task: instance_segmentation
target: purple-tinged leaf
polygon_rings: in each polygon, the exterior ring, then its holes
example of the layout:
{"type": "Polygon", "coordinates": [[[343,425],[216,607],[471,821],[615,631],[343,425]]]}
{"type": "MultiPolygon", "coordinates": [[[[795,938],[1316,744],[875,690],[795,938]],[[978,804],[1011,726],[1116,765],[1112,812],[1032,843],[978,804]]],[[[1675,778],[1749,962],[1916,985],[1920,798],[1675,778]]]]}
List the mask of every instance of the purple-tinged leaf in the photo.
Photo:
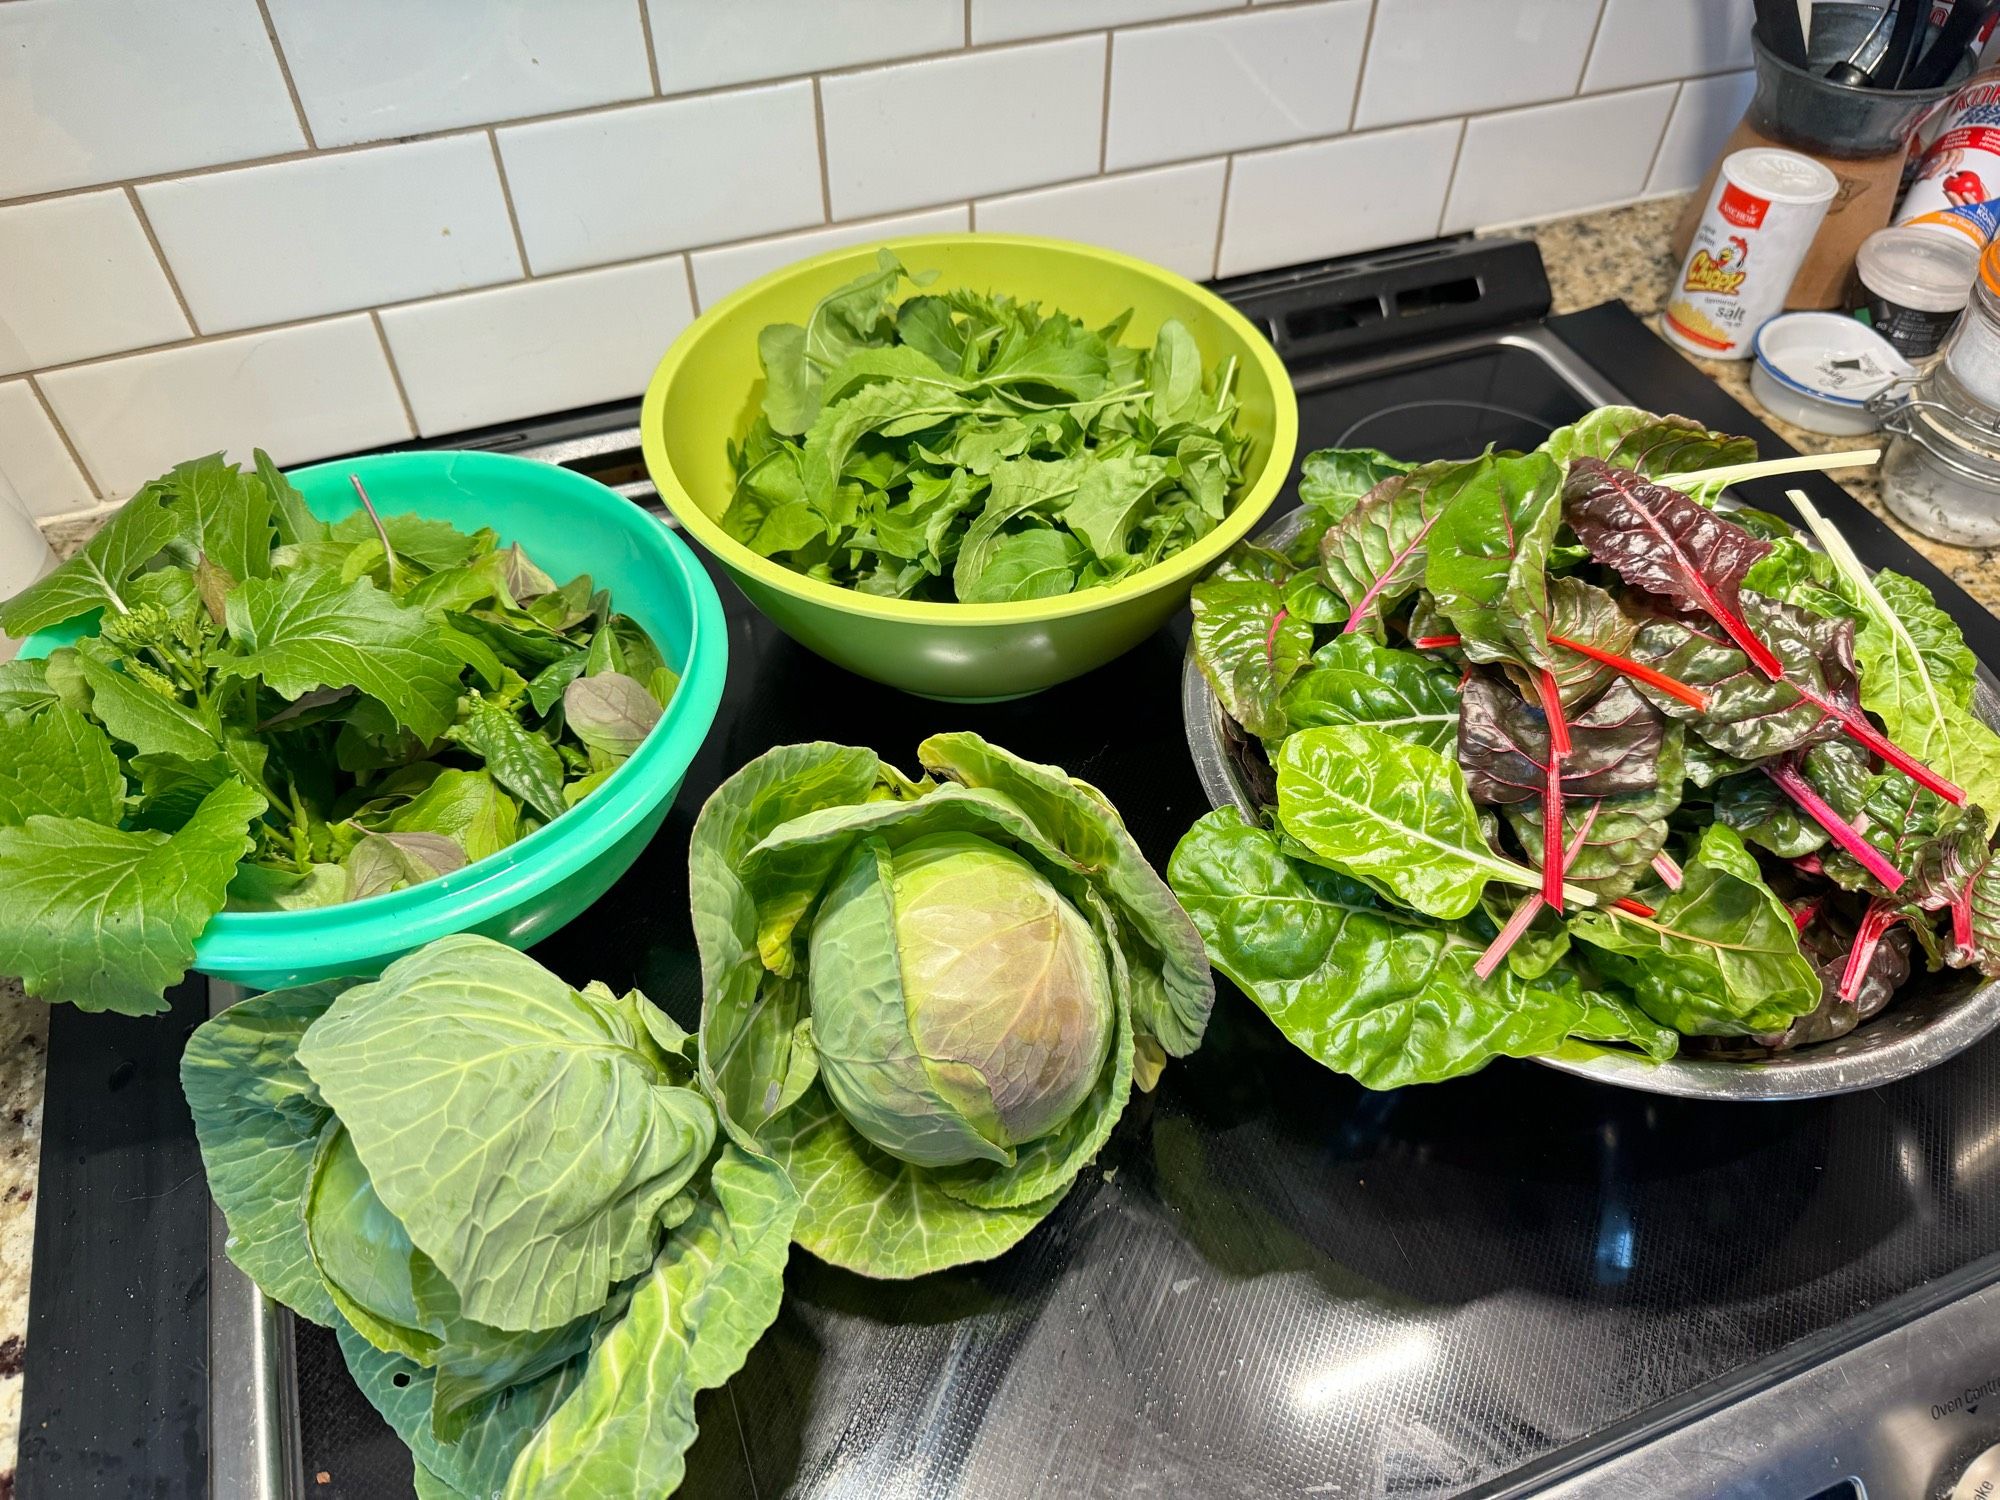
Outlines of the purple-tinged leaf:
{"type": "Polygon", "coordinates": [[[1631,585],[1709,614],[1767,678],[1782,676],[1781,661],[1743,618],[1740,593],[1747,570],[1769,552],[1772,544],[1725,520],[1687,496],[1631,470],[1617,468],[1587,456],[1572,463],[1564,492],[1564,516],[1593,557],[1616,570],[1631,585]]]}
{"type": "MultiPolygon", "coordinates": [[[[1534,801],[1542,796],[1550,752],[1547,716],[1486,673],[1474,673],[1464,682],[1458,748],[1459,761],[1475,802],[1500,805],[1534,801]]],[[[1562,758],[1561,788],[1564,796],[1592,800],[1655,790],[1659,777],[1659,759],[1666,728],[1664,720],[1622,679],[1570,720],[1571,752],[1562,758]]]]}

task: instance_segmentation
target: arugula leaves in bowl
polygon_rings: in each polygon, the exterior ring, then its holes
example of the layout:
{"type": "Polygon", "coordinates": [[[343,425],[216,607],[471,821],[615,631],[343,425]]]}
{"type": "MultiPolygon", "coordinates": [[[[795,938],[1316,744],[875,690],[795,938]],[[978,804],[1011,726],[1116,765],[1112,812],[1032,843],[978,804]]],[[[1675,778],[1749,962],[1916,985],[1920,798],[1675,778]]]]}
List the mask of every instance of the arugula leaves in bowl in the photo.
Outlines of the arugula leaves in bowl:
{"type": "Polygon", "coordinates": [[[1248,440],[1238,428],[1234,360],[1206,371],[1192,334],[1178,319],[1163,322],[1150,350],[1119,342],[1129,313],[1101,329],[1004,294],[927,290],[936,273],[911,273],[890,250],[881,251],[877,269],[822,297],[805,324],[772,324],[758,338],[766,385],[760,414],[742,444],[730,446],[737,487],[720,523],[733,539],[814,579],[885,597],[982,604],[1041,599],[1117,582],[1184,549],[1221,523],[1243,479],[1248,440]],[[906,281],[919,290],[897,301],[906,281]]]}
{"type": "Polygon", "coordinates": [[[1720,1059],[1772,1057],[1845,1035],[1892,1001],[1918,966],[2000,975],[2000,876],[1989,809],[2000,809],[2000,740],[1974,703],[1979,669],[1955,625],[1918,581],[1868,569],[1795,490],[1812,542],[1774,515],[1714,505],[1725,486],[1761,470],[1750,442],[1630,408],[1605,408],[1554,434],[1535,452],[1414,465],[1374,452],[1319,452],[1305,460],[1302,515],[1238,551],[1194,591],[1190,736],[1209,715],[1235,738],[1230,801],[1189,830],[1168,873],[1219,967],[1315,1058],[1375,1088],[1446,1079],[1509,1055],[1586,1067],[1616,1059],[1615,1079],[1647,1088],[1639,1058],[1714,1069],[1720,1059]]]}
{"type": "Polygon", "coordinates": [[[649,735],[678,684],[654,642],[583,575],[559,586],[520,549],[423,514],[377,516],[372,506],[327,523],[261,452],[252,473],[209,456],[148,483],[71,561],[0,608],[0,626],[48,654],[0,666],[0,949],[0,972],[21,977],[31,993],[92,1008],[148,1014],[194,959],[197,938],[219,913],[311,913],[451,878],[553,822],[600,787],[649,735]]]}

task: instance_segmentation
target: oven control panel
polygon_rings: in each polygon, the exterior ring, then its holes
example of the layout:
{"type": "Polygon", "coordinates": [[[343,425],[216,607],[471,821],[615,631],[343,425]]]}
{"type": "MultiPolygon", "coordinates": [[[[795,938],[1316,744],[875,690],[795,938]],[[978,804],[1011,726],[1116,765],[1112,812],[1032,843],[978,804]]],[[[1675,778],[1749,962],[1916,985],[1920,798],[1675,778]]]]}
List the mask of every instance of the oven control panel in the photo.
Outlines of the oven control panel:
{"type": "Polygon", "coordinates": [[[1985,1287],[1751,1396],[1707,1414],[1538,1492],[1556,1500],[1632,1500],[1638,1496],[1706,1500],[2000,1500],[2000,1286],[1985,1287]]]}

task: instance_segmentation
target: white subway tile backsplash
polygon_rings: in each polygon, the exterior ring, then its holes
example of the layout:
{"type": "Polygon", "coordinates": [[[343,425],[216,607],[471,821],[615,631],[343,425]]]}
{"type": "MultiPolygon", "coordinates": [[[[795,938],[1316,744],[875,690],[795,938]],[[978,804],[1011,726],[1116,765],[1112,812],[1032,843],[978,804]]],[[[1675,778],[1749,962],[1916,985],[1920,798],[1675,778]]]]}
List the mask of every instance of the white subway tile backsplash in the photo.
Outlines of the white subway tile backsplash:
{"type": "Polygon", "coordinates": [[[537,274],[627,259],[819,223],[824,218],[811,83],[796,82],[645,105],[504,129],[497,133],[515,209],[532,268],[537,274]]]}
{"type": "Polygon", "coordinates": [[[0,199],[300,150],[306,143],[254,0],[194,0],[141,4],[123,0],[18,0],[0,5],[0,199]]]}
{"type": "Polygon", "coordinates": [[[971,0],[971,40],[975,45],[1216,11],[1241,4],[1243,0],[1087,0],[971,0]]]}
{"type": "Polygon", "coordinates": [[[1748,68],[1752,60],[1750,33],[1754,17],[1752,0],[1607,0],[1583,83],[1583,91],[1587,93],[1748,68]]]}
{"type": "Polygon", "coordinates": [[[1355,122],[1355,129],[1504,108],[1568,96],[1575,92],[1603,0],[1378,0],[1355,122]]]}
{"type": "Polygon", "coordinates": [[[911,63],[827,78],[821,82],[832,214],[839,218],[870,215],[1088,175],[1098,169],[1106,43],[1103,36],[1087,36],[911,63]]]}
{"type": "Polygon", "coordinates": [[[30,513],[39,517],[55,516],[88,508],[97,503],[96,496],[63,445],[56,430],[25,380],[0,381],[0,478],[25,502],[30,513]]]}
{"type": "Polygon", "coordinates": [[[512,279],[522,274],[489,141],[482,133],[375,148],[150,184],[139,188],[141,202],[198,326],[205,332],[229,331],[512,279]]]}
{"type": "Polygon", "coordinates": [[[959,47],[965,38],[963,0],[714,0],[646,0],[663,92],[672,93],[866,63],[959,47]]]}
{"type": "Polygon", "coordinates": [[[690,256],[697,295],[703,310],[739,287],[783,266],[839,248],[903,236],[963,232],[970,228],[970,214],[963,204],[909,214],[839,225],[797,234],[698,251],[690,256]]]}
{"type": "Polygon", "coordinates": [[[1440,122],[1240,155],[1232,167],[1217,274],[1232,275],[1430,237],[1437,234],[1461,129],[1459,121],[1440,122]]]}
{"type": "Polygon", "coordinates": [[[1239,14],[1114,34],[1106,164],[1111,170],[1338,133],[1347,126],[1368,22],[1368,0],[1333,0],[1329,3],[1239,14]]]}
{"type": "Polygon", "coordinates": [[[1442,226],[1444,233],[1522,222],[1633,198],[1643,190],[1676,93],[1673,84],[1470,119],[1442,226]]]}
{"type": "Polygon", "coordinates": [[[482,0],[474,17],[456,6],[393,0],[266,0],[316,145],[343,145],[569,110],[648,96],[652,91],[640,13],[634,0],[482,0]]]}
{"type": "Polygon", "coordinates": [[[1747,108],[1754,88],[1755,74],[1749,71],[1690,81],[1682,85],[1645,190],[1652,196],[1697,189],[1747,108]]]}
{"type": "Polygon", "coordinates": [[[429,436],[516,418],[637,396],[672,339],[693,317],[685,260],[677,257],[567,275],[388,309],[380,316],[420,432],[429,436]]]}
{"type": "Polygon", "coordinates": [[[188,337],[191,332],[124,191],[107,190],[0,208],[0,375],[188,337]]]}
{"type": "Polygon", "coordinates": [[[1197,281],[1210,278],[1221,211],[1225,163],[1219,159],[1086,181],[981,201],[975,205],[976,222],[980,230],[1055,236],[1102,245],[1148,259],[1197,281]]]}
{"type": "Polygon", "coordinates": [[[379,445],[412,436],[386,357],[370,318],[356,316],[117,358],[42,375],[42,390],[105,495],[122,497],[181,460],[221,449],[246,462],[259,445],[281,463],[292,463],[379,445]]]}

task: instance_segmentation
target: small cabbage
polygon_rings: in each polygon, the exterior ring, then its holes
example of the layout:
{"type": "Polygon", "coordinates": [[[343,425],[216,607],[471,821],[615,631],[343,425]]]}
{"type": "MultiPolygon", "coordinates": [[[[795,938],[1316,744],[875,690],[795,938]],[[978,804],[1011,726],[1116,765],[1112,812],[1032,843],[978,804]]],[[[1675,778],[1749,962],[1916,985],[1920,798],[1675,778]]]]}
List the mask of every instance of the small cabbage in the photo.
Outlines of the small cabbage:
{"type": "Polygon", "coordinates": [[[838,1108],[867,1140],[902,1160],[930,1168],[983,1160],[1012,1164],[1015,1148],[1059,1129],[1088,1096],[1106,1060],[1114,1028],[1114,1003],[1105,954],[1089,923],[1040,872],[1013,851],[970,833],[921,837],[893,852],[874,838],[856,848],[813,928],[810,944],[811,1014],[824,1078],[838,1108]]]}
{"type": "Polygon", "coordinates": [[[1000,1255],[1042,1222],[1109,1139],[1134,1090],[1151,1088],[1166,1061],[1200,1045],[1214,991],[1200,937],[1102,792],[1056,768],[1027,761],[966,732],[931,737],[919,747],[921,775],[908,776],[867,749],[822,742],[776,747],[728,778],[703,807],[690,840],[690,884],[703,987],[698,1073],[733,1144],[781,1166],[800,1196],[794,1241],[826,1261],[873,1277],[907,1278],[1000,1255]]]}

